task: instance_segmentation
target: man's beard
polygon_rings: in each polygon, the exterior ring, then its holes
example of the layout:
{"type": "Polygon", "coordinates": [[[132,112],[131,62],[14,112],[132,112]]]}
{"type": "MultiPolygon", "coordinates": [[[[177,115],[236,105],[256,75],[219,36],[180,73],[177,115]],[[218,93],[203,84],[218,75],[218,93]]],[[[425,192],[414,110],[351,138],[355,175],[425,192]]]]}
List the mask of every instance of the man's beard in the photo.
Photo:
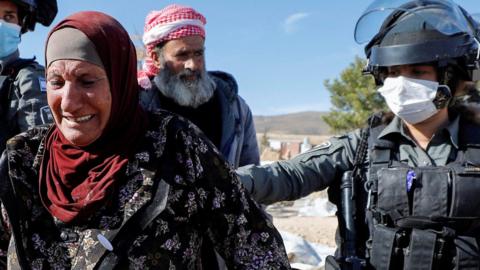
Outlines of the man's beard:
{"type": "Polygon", "coordinates": [[[173,74],[167,65],[163,65],[163,67],[159,73],[154,77],[154,83],[163,95],[174,100],[178,105],[195,108],[207,102],[213,96],[216,86],[214,81],[210,77],[206,71],[193,71],[189,69],[186,69],[177,74],[173,74]],[[195,80],[186,80],[186,78],[195,76],[195,80]]]}

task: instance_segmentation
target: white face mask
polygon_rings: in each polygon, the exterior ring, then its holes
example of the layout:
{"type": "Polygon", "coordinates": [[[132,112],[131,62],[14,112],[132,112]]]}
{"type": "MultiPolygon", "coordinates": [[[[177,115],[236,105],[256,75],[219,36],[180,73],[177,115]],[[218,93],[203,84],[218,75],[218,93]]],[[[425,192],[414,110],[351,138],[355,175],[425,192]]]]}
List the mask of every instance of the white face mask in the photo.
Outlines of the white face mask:
{"type": "Polygon", "coordinates": [[[388,78],[384,81],[384,85],[378,89],[380,93],[385,99],[388,106],[394,114],[410,124],[416,124],[429,118],[439,111],[438,110],[433,102],[436,96],[439,83],[435,81],[413,79],[402,76],[400,76],[393,78],[388,78]]]}

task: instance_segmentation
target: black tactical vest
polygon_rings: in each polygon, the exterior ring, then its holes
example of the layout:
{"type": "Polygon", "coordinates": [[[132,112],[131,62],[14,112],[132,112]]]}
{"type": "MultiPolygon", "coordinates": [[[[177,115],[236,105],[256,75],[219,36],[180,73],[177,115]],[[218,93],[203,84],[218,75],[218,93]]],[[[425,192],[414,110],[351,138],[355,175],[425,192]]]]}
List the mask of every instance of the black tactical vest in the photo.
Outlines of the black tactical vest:
{"type": "Polygon", "coordinates": [[[447,166],[410,167],[399,161],[398,145],[395,139],[378,139],[378,136],[385,126],[379,126],[371,129],[369,139],[369,165],[365,190],[368,195],[365,203],[366,219],[369,229],[366,245],[366,256],[369,260],[369,267],[375,269],[480,269],[479,245],[480,233],[480,126],[460,121],[459,151],[455,157],[450,157],[447,166]]]}
{"type": "Polygon", "coordinates": [[[5,148],[5,144],[8,139],[14,135],[20,131],[14,129],[7,119],[7,115],[10,104],[10,101],[13,94],[13,88],[16,77],[20,70],[28,66],[35,64],[35,59],[25,59],[19,58],[11,63],[5,67],[0,75],[0,122],[2,126],[0,128],[0,153],[2,153],[5,148]]]}

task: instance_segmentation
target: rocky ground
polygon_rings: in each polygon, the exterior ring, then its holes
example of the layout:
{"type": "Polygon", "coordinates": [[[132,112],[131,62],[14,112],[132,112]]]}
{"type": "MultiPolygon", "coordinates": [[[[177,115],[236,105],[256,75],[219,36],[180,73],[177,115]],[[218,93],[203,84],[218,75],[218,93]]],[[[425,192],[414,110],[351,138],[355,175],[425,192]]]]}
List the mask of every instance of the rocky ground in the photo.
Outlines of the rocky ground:
{"type": "Polygon", "coordinates": [[[310,242],[326,245],[331,247],[335,247],[335,243],[334,239],[337,226],[337,220],[334,214],[336,209],[332,209],[333,205],[329,207],[321,204],[317,207],[314,203],[315,200],[323,199],[326,200],[326,192],[318,192],[296,201],[289,201],[281,202],[268,206],[267,210],[273,217],[274,224],[278,229],[290,232],[298,235],[310,242]]]}
{"type": "MultiPolygon", "coordinates": [[[[331,209],[331,207],[322,203],[319,204],[318,201],[325,200],[325,193],[319,192],[297,201],[293,202],[282,202],[271,205],[267,207],[267,211],[272,215],[274,224],[278,230],[290,233],[301,237],[308,242],[315,244],[319,244],[330,248],[332,254],[335,247],[335,233],[337,226],[337,219],[333,215],[336,209],[331,209]],[[316,200],[317,204],[313,204],[316,200]],[[319,208],[324,208],[319,210],[319,208]]],[[[308,268],[298,268],[301,269],[323,269],[323,267],[316,267],[308,268]]],[[[289,253],[290,259],[296,256],[289,253]]],[[[326,255],[322,254],[322,261],[326,255]]]]}
{"type": "Polygon", "coordinates": [[[289,232],[300,236],[306,240],[310,242],[315,243],[326,245],[330,247],[335,247],[335,231],[337,227],[337,222],[336,217],[307,217],[295,216],[297,217],[292,217],[274,218],[274,225],[280,230],[289,232]]]}

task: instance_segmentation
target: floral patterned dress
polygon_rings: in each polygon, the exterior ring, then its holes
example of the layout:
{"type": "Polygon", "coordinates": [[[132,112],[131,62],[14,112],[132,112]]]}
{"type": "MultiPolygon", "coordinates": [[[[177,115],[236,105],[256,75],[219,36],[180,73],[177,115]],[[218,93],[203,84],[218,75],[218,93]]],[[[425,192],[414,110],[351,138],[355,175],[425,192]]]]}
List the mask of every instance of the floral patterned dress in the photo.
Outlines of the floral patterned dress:
{"type": "Polygon", "coordinates": [[[9,178],[0,176],[0,189],[5,191],[6,180],[13,182],[14,202],[2,203],[2,223],[0,243],[0,255],[3,259],[3,266],[12,269],[20,269],[15,244],[23,245],[25,259],[32,269],[94,269],[109,251],[109,233],[119,228],[157,197],[155,193],[160,182],[167,183],[166,206],[144,229],[134,228],[130,230],[132,242],[122,250],[113,250],[123,254],[117,267],[121,269],[201,269],[200,245],[207,236],[217,252],[224,258],[229,269],[290,269],[281,236],[257,205],[246,193],[235,173],[212,145],[194,125],[170,113],[160,111],[150,115],[150,126],[133,158],[129,160],[123,181],[116,186],[118,191],[112,199],[87,220],[74,224],[65,224],[50,215],[41,203],[38,188],[38,174],[43,154],[43,139],[49,127],[36,128],[13,138],[7,144],[7,159],[2,159],[2,167],[7,161],[9,178]],[[8,220],[14,211],[18,221],[8,220]],[[13,226],[18,227],[16,237],[12,237],[13,226]]]}

